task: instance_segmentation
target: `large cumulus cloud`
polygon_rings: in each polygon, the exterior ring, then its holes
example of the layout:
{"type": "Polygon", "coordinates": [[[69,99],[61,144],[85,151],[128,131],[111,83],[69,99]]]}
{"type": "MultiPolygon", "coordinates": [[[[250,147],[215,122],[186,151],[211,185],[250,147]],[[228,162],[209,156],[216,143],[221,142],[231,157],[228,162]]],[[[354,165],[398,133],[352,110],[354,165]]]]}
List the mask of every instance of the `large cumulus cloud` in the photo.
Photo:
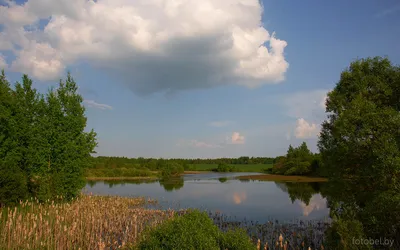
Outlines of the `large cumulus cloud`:
{"type": "Polygon", "coordinates": [[[196,88],[203,88],[226,84],[237,84],[253,88],[264,84],[281,82],[289,66],[284,57],[284,49],[288,43],[277,38],[263,27],[261,19],[263,9],[258,0],[96,0],[60,0],[56,1],[44,0],[29,0],[20,6],[10,1],[7,6],[0,6],[0,23],[4,26],[0,35],[1,40],[0,50],[10,50],[16,58],[9,64],[12,70],[28,73],[40,80],[56,80],[64,71],[66,67],[80,61],[84,61],[113,75],[117,80],[125,83],[136,93],[151,93],[159,91],[172,91],[196,88]]]}

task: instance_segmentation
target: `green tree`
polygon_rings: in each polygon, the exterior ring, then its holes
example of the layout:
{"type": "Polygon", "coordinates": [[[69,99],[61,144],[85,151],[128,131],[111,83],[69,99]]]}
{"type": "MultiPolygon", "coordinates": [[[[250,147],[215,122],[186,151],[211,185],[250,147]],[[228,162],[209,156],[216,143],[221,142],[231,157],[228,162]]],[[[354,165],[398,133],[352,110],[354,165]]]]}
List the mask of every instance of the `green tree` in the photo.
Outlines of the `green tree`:
{"type": "MultiPolygon", "coordinates": [[[[394,65],[386,58],[375,57],[358,60],[351,63],[349,68],[342,72],[340,79],[333,91],[329,92],[326,104],[326,110],[329,114],[328,120],[323,123],[320,139],[318,145],[321,155],[323,166],[332,182],[339,183],[331,190],[340,190],[338,194],[332,191],[328,196],[328,200],[332,205],[331,210],[335,218],[333,228],[341,229],[343,236],[346,225],[353,225],[357,228],[357,234],[361,235],[365,233],[366,237],[377,238],[383,235],[400,243],[399,223],[400,219],[400,187],[399,183],[400,167],[400,67],[394,65]]],[[[342,243],[346,246],[348,238],[340,237],[342,243]]],[[[355,248],[347,247],[343,249],[357,249],[355,248]]]]}
{"type": "Polygon", "coordinates": [[[340,80],[334,90],[329,93],[326,105],[326,111],[330,113],[328,120],[323,123],[320,140],[318,144],[324,165],[329,171],[331,177],[352,177],[363,178],[367,181],[379,179],[379,181],[384,187],[397,185],[400,171],[400,155],[399,151],[400,143],[400,67],[392,65],[389,60],[377,57],[358,60],[351,63],[349,68],[342,73],[340,80]]]}
{"type": "Polygon", "coordinates": [[[62,195],[67,198],[71,198],[79,194],[81,189],[84,185],[83,171],[90,163],[90,156],[96,145],[95,135],[93,131],[85,132],[86,120],[82,103],[82,98],[77,92],[77,86],[69,73],[65,83],[61,81],[58,90],[51,89],[46,96],[38,93],[32,86],[32,81],[26,74],[22,78],[22,83],[16,83],[14,91],[10,86],[3,71],[0,80],[0,171],[2,175],[0,182],[0,203],[7,203],[5,198],[8,194],[14,200],[31,196],[38,197],[40,201],[62,195]],[[11,195],[10,191],[19,190],[20,196],[11,195]]]}
{"type": "Polygon", "coordinates": [[[89,132],[85,132],[87,119],[84,114],[85,110],[82,104],[83,99],[77,92],[78,87],[69,73],[66,80],[66,82],[60,81],[59,86],[56,90],[50,90],[47,94],[49,127],[47,135],[50,147],[50,152],[48,165],[50,170],[53,187],[54,195],[62,195],[71,198],[79,194],[85,183],[84,178],[84,169],[90,165],[90,153],[93,153],[96,146],[96,133],[92,130],[89,132]]]}

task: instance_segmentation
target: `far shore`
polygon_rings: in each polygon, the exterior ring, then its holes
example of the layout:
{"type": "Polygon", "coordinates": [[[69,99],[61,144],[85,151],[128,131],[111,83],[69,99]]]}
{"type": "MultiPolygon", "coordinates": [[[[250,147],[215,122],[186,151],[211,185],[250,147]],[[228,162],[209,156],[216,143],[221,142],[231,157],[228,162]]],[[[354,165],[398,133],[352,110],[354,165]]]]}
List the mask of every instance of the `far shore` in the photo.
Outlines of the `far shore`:
{"type": "Polygon", "coordinates": [[[116,180],[156,180],[159,178],[155,176],[151,176],[143,177],[137,176],[135,177],[86,177],[86,180],[91,181],[99,181],[116,180]]]}
{"type": "MultiPolygon", "coordinates": [[[[86,180],[91,181],[113,180],[156,180],[160,178],[156,176],[142,176],[126,177],[120,176],[122,177],[86,177],[86,180]]],[[[214,173],[211,171],[184,171],[184,173],[180,175],[191,174],[195,174],[214,173]]],[[[157,171],[153,171],[156,175],[157,171]]]]}
{"type": "MultiPolygon", "coordinates": [[[[244,180],[253,180],[270,181],[293,182],[327,182],[328,180],[327,178],[319,177],[297,176],[273,175],[275,174],[260,174],[256,175],[249,175],[239,176],[235,179],[244,180]]],[[[105,181],[116,180],[120,181],[127,180],[157,180],[160,178],[156,176],[144,176],[126,177],[120,176],[122,177],[86,177],[86,181],[105,181]]],[[[180,175],[190,174],[194,174],[215,173],[211,171],[185,171],[180,175]]]]}
{"type": "Polygon", "coordinates": [[[260,175],[253,175],[241,176],[237,177],[237,179],[242,180],[259,180],[272,181],[293,182],[327,182],[328,180],[327,178],[317,177],[297,176],[274,175],[272,175],[274,174],[264,174],[260,175]]]}

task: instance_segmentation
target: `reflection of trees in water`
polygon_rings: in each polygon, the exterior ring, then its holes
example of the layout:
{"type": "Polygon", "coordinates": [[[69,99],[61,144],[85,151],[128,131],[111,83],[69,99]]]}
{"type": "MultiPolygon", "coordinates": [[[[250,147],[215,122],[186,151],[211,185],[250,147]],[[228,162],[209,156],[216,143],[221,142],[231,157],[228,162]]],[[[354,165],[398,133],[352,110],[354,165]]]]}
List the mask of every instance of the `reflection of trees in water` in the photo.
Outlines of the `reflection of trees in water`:
{"type": "Polygon", "coordinates": [[[160,179],[159,182],[161,186],[163,186],[166,191],[170,192],[172,191],[181,189],[184,185],[184,179],[181,177],[172,177],[170,178],[164,179],[160,179]]]}
{"type": "Polygon", "coordinates": [[[288,194],[293,203],[296,199],[302,201],[308,206],[314,195],[320,193],[327,201],[327,206],[330,210],[330,217],[335,221],[326,233],[328,246],[337,246],[341,239],[347,242],[352,242],[352,237],[379,239],[383,237],[389,240],[394,240],[393,247],[379,245],[380,249],[400,249],[400,197],[392,191],[377,191],[375,185],[372,181],[367,182],[354,180],[350,181],[337,180],[325,183],[313,183],[275,182],[277,187],[288,194]]]}
{"type": "Polygon", "coordinates": [[[226,177],[222,177],[217,179],[220,181],[218,182],[222,183],[226,182],[228,179],[226,177]]]}
{"type": "Polygon", "coordinates": [[[94,185],[95,187],[96,181],[90,180],[88,182],[87,180],[87,184],[92,188],[94,185]]]}
{"type": "Polygon", "coordinates": [[[291,198],[292,204],[296,199],[304,202],[308,206],[313,195],[320,193],[321,189],[321,186],[325,185],[323,184],[325,183],[316,182],[275,182],[276,186],[283,191],[289,194],[290,200],[291,198]]]}
{"type": "Polygon", "coordinates": [[[352,242],[352,237],[379,239],[384,237],[389,240],[395,240],[392,247],[380,245],[378,249],[400,249],[400,196],[393,190],[379,190],[378,185],[370,179],[368,182],[354,179],[351,181],[346,181],[338,180],[334,182],[330,182],[321,189],[321,193],[327,197],[330,216],[336,220],[331,228],[327,231],[328,240],[333,245],[337,244],[340,238],[339,233],[346,242],[352,242]]]}
{"type": "Polygon", "coordinates": [[[158,180],[105,180],[107,181],[102,181],[110,187],[108,188],[112,188],[114,186],[119,185],[124,186],[126,184],[131,184],[138,185],[148,183],[154,183],[158,180]]]}

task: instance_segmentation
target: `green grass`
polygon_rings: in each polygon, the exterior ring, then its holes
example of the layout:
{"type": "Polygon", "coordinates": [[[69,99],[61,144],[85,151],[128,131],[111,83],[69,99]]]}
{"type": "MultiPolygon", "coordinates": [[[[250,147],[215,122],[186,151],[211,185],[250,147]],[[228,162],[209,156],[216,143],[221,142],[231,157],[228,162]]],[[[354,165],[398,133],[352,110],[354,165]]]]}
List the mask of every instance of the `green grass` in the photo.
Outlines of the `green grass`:
{"type": "MultiPolygon", "coordinates": [[[[269,169],[272,168],[272,164],[228,164],[231,166],[235,167],[235,172],[264,172],[265,169],[269,169]]],[[[194,164],[190,166],[192,166],[194,171],[210,171],[213,169],[217,168],[218,164],[194,164]]]]}

